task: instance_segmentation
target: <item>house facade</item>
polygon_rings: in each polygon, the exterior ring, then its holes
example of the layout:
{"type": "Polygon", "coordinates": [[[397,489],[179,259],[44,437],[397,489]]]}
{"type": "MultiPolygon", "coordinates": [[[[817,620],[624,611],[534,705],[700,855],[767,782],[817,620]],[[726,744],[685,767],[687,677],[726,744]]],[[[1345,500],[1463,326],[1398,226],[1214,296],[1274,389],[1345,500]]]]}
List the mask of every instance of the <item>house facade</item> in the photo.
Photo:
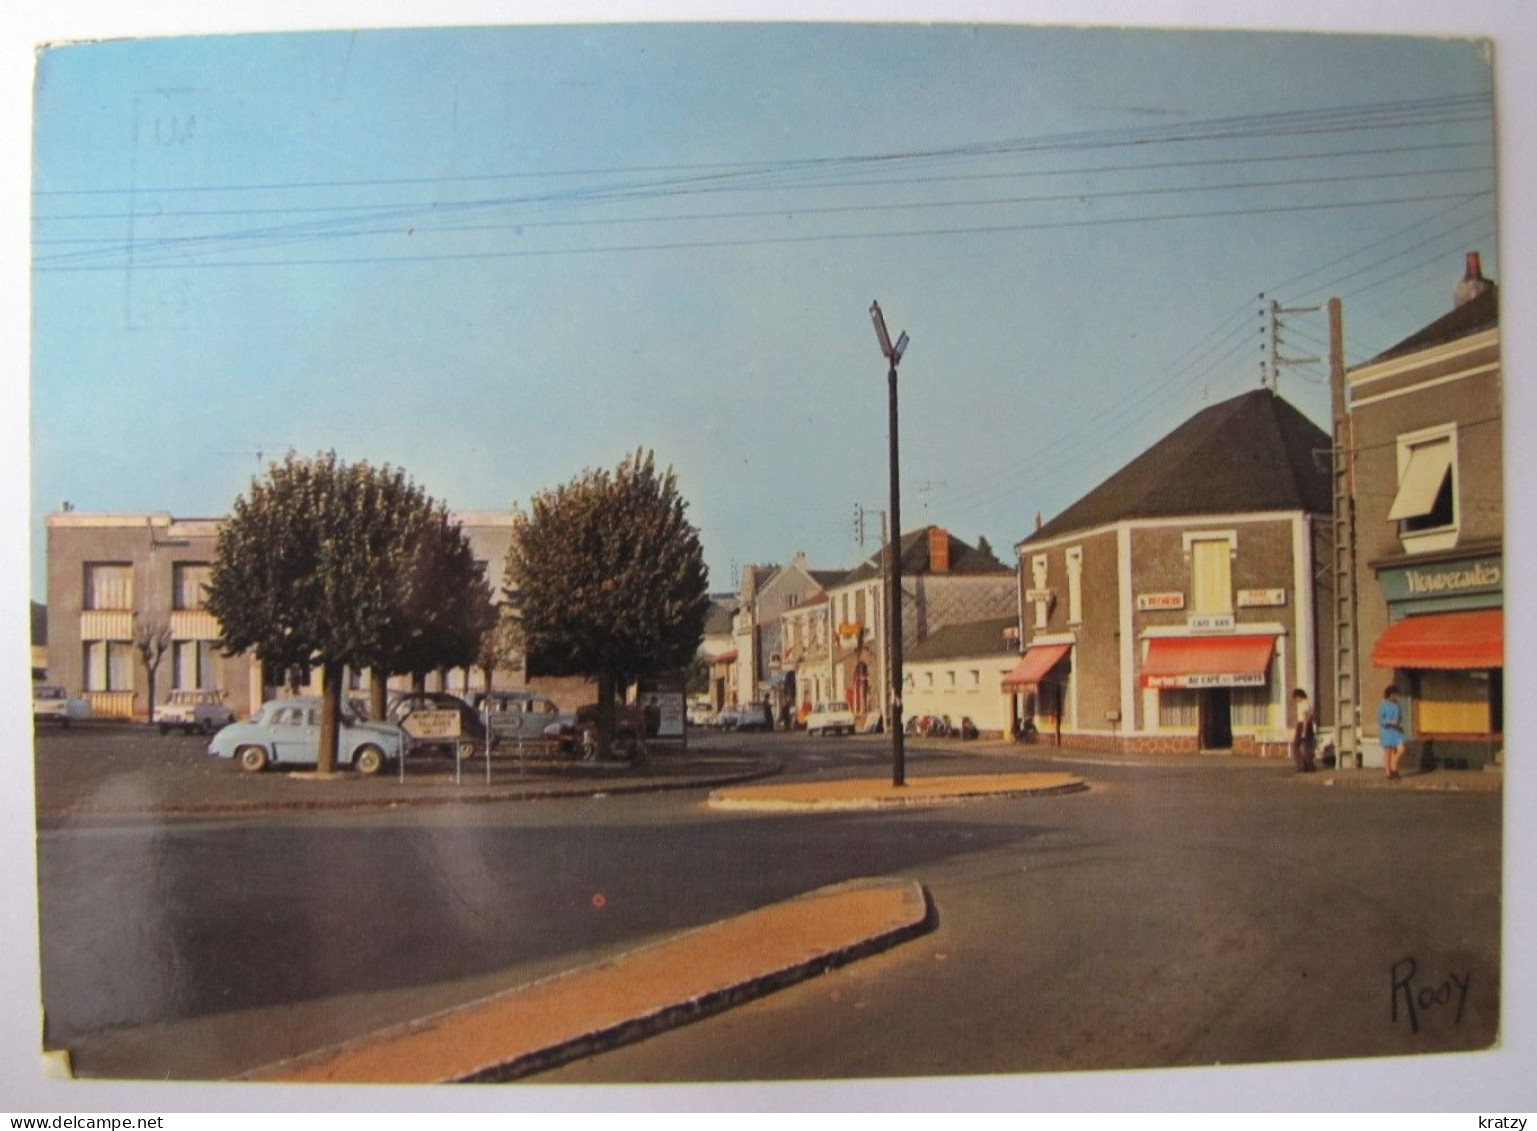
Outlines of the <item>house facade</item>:
{"type": "MultiPolygon", "coordinates": [[[[1013,571],[989,553],[967,544],[941,527],[930,525],[904,535],[901,540],[902,624],[904,654],[904,715],[913,713],[905,698],[914,685],[906,670],[906,652],[943,627],[1010,615],[1016,607],[1013,571]]],[[[847,700],[864,726],[875,716],[884,721],[887,711],[883,689],[887,686],[889,623],[886,580],[882,566],[889,550],[868,559],[828,589],[831,638],[832,698],[847,700]]]]}
{"type": "Polygon", "coordinates": [[[1347,372],[1360,655],[1362,753],[1368,764],[1382,764],[1375,709],[1390,682],[1399,688],[1411,747],[1410,765],[1420,758],[1459,768],[1498,764],[1503,760],[1503,513],[1502,375],[1498,291],[1482,274],[1477,253],[1470,254],[1449,313],[1377,357],[1347,372]]]}
{"type": "Polygon", "coordinates": [[[1044,739],[1084,747],[1140,752],[1226,751],[1266,755],[1285,752],[1290,733],[1292,690],[1307,690],[1319,720],[1332,719],[1332,654],[1323,634],[1333,629],[1328,573],[1331,510],[1328,435],[1270,390],[1261,389],[1205,409],[1017,545],[1020,657],[1000,686],[1010,695],[1010,733],[1032,724],[1044,739]]]}
{"type": "Polygon", "coordinates": [[[1004,735],[1010,728],[1012,697],[1001,682],[1016,666],[1019,658],[1017,618],[1012,615],[979,621],[951,624],[938,628],[904,655],[904,680],[907,690],[903,697],[904,717],[928,716],[947,717],[956,728],[968,717],[983,735],[1004,735]]]}
{"type": "MultiPolygon", "coordinates": [[[[204,595],[216,553],[220,519],[174,517],[166,512],[84,513],[68,510],[46,515],[49,626],[48,667],[51,681],[83,694],[99,718],[145,718],[176,689],[222,690],[238,715],[247,715],[273,694],[281,673],[266,672],[253,655],[224,656],[218,645],[221,627],[205,607],[204,595]],[[169,646],[155,672],[154,703],[150,701],[150,675],[134,642],[136,631],[169,632],[169,646]]],[[[484,563],[496,594],[512,533],[512,515],[492,511],[456,515],[478,561],[484,563]]],[[[478,671],[454,671],[435,681],[445,689],[478,688],[484,679],[478,671]]],[[[522,686],[522,668],[496,673],[496,686],[522,686]]],[[[347,673],[350,688],[367,688],[366,673],[347,673]]]]}

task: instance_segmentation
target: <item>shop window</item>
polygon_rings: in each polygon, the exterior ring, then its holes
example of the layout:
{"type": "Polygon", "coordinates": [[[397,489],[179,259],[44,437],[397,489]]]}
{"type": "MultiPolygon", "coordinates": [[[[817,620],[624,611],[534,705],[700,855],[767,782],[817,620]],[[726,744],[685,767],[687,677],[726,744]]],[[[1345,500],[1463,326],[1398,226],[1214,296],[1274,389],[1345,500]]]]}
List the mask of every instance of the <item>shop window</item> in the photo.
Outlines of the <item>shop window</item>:
{"type": "Polygon", "coordinates": [[[1407,434],[1398,438],[1397,464],[1398,484],[1388,515],[1389,520],[1399,523],[1399,533],[1407,549],[1441,549],[1455,545],[1458,522],[1457,491],[1457,447],[1455,429],[1443,428],[1407,434]]]}
{"type": "Polygon", "coordinates": [[[1491,674],[1483,671],[1424,671],[1419,673],[1415,706],[1415,730],[1421,734],[1488,734],[1494,731],[1491,707],[1491,674]]]}
{"type": "Polygon", "coordinates": [[[85,566],[84,608],[88,610],[112,610],[116,611],[133,610],[133,581],[131,565],[119,563],[90,563],[85,566]]]}
{"type": "Polygon", "coordinates": [[[1158,719],[1160,728],[1194,730],[1199,724],[1199,692],[1191,689],[1165,689],[1158,692],[1158,719]]]}
{"type": "Polygon", "coordinates": [[[1268,728],[1271,724],[1271,697],[1270,688],[1263,686],[1237,687],[1233,689],[1231,702],[1232,716],[1232,725],[1241,727],[1261,729],[1268,728]]]}

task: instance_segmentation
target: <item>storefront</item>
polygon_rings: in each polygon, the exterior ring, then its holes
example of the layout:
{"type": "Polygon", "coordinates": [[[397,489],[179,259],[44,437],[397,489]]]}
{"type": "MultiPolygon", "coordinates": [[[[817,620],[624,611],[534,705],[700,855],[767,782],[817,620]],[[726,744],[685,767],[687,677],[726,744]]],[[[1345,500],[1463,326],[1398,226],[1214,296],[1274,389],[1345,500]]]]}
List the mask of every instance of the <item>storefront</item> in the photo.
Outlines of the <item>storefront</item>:
{"type": "Polygon", "coordinates": [[[1275,634],[1161,637],[1148,640],[1141,672],[1141,687],[1158,691],[1157,717],[1159,729],[1193,732],[1198,750],[1224,751],[1235,749],[1235,729],[1245,731],[1250,741],[1256,743],[1270,726],[1274,695],[1269,677],[1277,639],[1275,634]]]}
{"type": "Polygon", "coordinates": [[[1069,708],[1072,671],[1070,643],[1043,643],[1031,646],[1022,654],[1018,663],[1002,680],[1002,689],[1011,696],[1010,715],[1013,722],[1012,735],[1026,734],[1032,725],[1038,734],[1060,746],[1063,722],[1071,723],[1069,708]]]}
{"type": "Polygon", "coordinates": [[[1389,625],[1372,648],[1372,665],[1389,671],[1406,702],[1411,764],[1438,765],[1454,768],[1476,768],[1503,760],[1503,573],[1501,556],[1494,554],[1404,565],[1386,563],[1378,567],[1378,582],[1388,606],[1389,625]]]}

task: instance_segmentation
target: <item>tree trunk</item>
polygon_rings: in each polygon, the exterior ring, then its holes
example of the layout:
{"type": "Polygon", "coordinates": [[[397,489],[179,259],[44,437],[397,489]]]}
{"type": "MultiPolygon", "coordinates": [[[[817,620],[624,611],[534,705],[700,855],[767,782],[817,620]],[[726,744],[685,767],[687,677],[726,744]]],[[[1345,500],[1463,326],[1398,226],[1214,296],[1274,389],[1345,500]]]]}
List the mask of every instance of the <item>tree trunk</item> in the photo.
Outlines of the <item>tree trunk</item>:
{"type": "Polygon", "coordinates": [[[375,667],[371,669],[369,704],[369,710],[370,718],[375,721],[384,719],[387,708],[387,687],[388,675],[382,668],[375,667]]]}
{"type": "Polygon", "coordinates": [[[598,679],[598,747],[597,756],[600,761],[608,761],[612,755],[615,727],[615,705],[614,701],[615,679],[613,673],[606,669],[599,672],[598,679]]]}
{"type": "Polygon", "coordinates": [[[411,673],[411,687],[413,692],[422,693],[426,692],[426,672],[421,671],[411,673]]]}
{"type": "Polygon", "coordinates": [[[343,677],[343,664],[327,662],[322,666],[323,684],[317,769],[320,774],[334,773],[337,766],[339,735],[340,707],[343,677]]]}

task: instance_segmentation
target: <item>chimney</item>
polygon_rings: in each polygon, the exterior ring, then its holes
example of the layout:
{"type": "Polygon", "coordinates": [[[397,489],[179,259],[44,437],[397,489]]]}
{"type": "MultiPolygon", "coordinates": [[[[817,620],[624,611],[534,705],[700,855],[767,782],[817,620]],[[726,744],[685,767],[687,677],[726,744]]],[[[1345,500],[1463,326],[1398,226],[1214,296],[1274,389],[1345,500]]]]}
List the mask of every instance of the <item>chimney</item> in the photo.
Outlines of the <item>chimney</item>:
{"type": "Polygon", "coordinates": [[[1454,308],[1459,307],[1493,288],[1494,284],[1482,275],[1479,251],[1467,252],[1465,274],[1454,289],[1454,308]]]}
{"type": "Polygon", "coordinates": [[[808,569],[808,559],[805,551],[797,551],[793,557],[792,561],[792,565],[804,571],[808,569]]]}
{"type": "Polygon", "coordinates": [[[742,567],[740,597],[744,603],[751,603],[756,599],[757,591],[757,566],[749,564],[742,567]]]}
{"type": "Polygon", "coordinates": [[[931,526],[928,531],[929,547],[929,561],[930,571],[937,574],[950,572],[950,551],[948,531],[941,527],[931,526]]]}
{"type": "Polygon", "coordinates": [[[1035,515],[1034,524],[1035,522],[1035,530],[1038,531],[1042,529],[1043,525],[1043,520],[1041,512],[1037,511],[1035,515]]]}

